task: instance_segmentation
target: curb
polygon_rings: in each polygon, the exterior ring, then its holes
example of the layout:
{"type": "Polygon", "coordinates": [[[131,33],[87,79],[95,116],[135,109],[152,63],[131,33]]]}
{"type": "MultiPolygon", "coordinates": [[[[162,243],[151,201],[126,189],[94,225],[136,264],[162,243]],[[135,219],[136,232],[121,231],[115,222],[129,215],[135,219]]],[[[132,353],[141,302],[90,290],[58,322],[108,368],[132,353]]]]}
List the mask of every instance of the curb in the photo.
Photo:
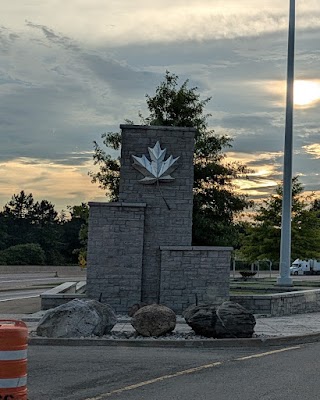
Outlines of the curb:
{"type": "Polygon", "coordinates": [[[53,338],[29,337],[28,344],[32,346],[35,345],[58,346],[98,346],[121,347],[152,347],[185,348],[201,348],[205,349],[216,348],[245,347],[266,347],[286,345],[296,345],[310,343],[314,343],[320,341],[320,332],[311,334],[281,337],[246,338],[232,339],[210,339],[188,340],[144,339],[106,339],[86,338],[82,339],[76,338],[53,338]]]}

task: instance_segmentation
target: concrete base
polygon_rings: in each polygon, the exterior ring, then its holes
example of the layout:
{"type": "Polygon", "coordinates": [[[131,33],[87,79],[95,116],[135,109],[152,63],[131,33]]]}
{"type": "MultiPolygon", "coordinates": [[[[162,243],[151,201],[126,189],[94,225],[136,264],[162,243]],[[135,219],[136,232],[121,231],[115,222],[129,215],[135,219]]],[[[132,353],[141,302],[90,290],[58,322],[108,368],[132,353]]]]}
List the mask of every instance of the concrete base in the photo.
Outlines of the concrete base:
{"type": "Polygon", "coordinates": [[[289,276],[290,277],[285,277],[279,276],[277,280],[277,284],[278,286],[289,287],[293,286],[293,281],[291,277],[289,276]]]}
{"type": "Polygon", "coordinates": [[[85,295],[86,284],[85,280],[80,282],[66,282],[41,294],[40,296],[41,300],[41,310],[47,310],[58,306],[66,303],[76,298],[81,299],[88,297],[85,295]]]}
{"type": "MultiPolygon", "coordinates": [[[[246,295],[230,296],[230,300],[240,304],[254,314],[260,314],[269,315],[275,317],[298,314],[320,312],[320,289],[306,290],[265,295],[246,295]]],[[[85,282],[69,282],[69,287],[66,283],[46,292],[41,295],[41,309],[44,310],[58,306],[67,302],[75,298],[86,298],[85,286],[85,282]],[[72,293],[66,289],[69,288],[72,293]],[[75,288],[80,288],[80,291],[75,288]]]]}

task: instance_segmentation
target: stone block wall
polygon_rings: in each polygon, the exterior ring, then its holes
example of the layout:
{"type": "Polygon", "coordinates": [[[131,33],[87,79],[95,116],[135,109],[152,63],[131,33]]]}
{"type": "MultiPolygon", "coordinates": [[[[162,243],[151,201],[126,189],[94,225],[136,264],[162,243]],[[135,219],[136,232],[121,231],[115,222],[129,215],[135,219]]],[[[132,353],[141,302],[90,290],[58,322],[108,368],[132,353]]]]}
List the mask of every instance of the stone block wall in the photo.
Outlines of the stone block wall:
{"type": "Polygon", "coordinates": [[[98,300],[102,295],[102,301],[109,304],[119,312],[126,312],[130,306],[141,301],[142,265],[145,212],[146,204],[142,203],[131,204],[121,202],[117,203],[98,203],[90,202],[87,263],[88,261],[87,278],[87,297],[98,300]]]}
{"type": "Polygon", "coordinates": [[[181,314],[187,307],[193,304],[209,303],[214,304],[220,304],[224,301],[229,300],[229,281],[231,256],[232,248],[222,247],[206,247],[190,246],[186,247],[160,246],[161,261],[160,303],[173,309],[177,314],[181,314]]]}
{"type": "Polygon", "coordinates": [[[231,295],[230,300],[237,303],[241,305],[249,311],[255,314],[260,314],[271,315],[271,295],[231,295]]]}
{"type": "Polygon", "coordinates": [[[247,296],[245,295],[231,296],[230,300],[238,303],[250,311],[255,314],[264,314],[274,316],[283,316],[303,313],[320,312],[320,289],[316,289],[312,290],[297,291],[285,293],[279,293],[268,295],[255,295],[247,296]]]}
{"type": "Polygon", "coordinates": [[[125,202],[143,202],[148,204],[145,210],[145,222],[142,282],[142,299],[146,302],[157,302],[159,298],[160,258],[159,246],[173,245],[180,246],[190,246],[192,241],[193,182],[194,178],[193,167],[194,142],[195,128],[151,126],[121,125],[122,133],[122,141],[119,200],[125,202]],[[132,166],[133,162],[133,155],[140,157],[145,154],[149,159],[148,147],[152,148],[158,140],[162,149],[166,149],[166,160],[171,154],[174,158],[180,157],[177,163],[177,167],[171,175],[175,179],[171,182],[159,182],[159,184],[145,185],[138,182],[145,177],[132,166]]]}

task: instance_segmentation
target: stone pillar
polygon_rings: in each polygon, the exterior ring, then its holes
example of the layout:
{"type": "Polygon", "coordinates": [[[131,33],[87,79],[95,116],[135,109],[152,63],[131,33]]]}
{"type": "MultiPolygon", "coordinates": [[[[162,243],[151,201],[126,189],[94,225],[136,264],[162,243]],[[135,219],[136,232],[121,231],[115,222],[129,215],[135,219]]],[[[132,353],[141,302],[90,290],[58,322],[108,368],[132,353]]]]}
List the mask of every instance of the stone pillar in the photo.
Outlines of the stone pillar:
{"type": "Polygon", "coordinates": [[[193,170],[194,136],[197,129],[191,128],[125,125],[121,125],[122,136],[120,182],[120,202],[131,203],[146,203],[145,213],[142,264],[142,301],[149,302],[158,302],[160,294],[160,246],[190,246],[192,241],[193,182],[194,178],[193,170]],[[148,147],[153,148],[158,140],[162,149],[166,149],[166,160],[171,154],[174,158],[179,157],[176,168],[170,175],[175,179],[170,182],[160,182],[152,184],[143,184],[139,182],[144,178],[143,174],[132,166],[134,160],[132,156],[142,157],[144,155],[149,158],[148,147]]]}
{"type": "Polygon", "coordinates": [[[87,262],[87,297],[97,300],[101,298],[101,302],[110,304],[118,312],[126,313],[129,307],[141,301],[142,264],[145,211],[146,204],[141,203],[129,204],[121,202],[113,203],[106,203],[90,202],[87,262]]]}

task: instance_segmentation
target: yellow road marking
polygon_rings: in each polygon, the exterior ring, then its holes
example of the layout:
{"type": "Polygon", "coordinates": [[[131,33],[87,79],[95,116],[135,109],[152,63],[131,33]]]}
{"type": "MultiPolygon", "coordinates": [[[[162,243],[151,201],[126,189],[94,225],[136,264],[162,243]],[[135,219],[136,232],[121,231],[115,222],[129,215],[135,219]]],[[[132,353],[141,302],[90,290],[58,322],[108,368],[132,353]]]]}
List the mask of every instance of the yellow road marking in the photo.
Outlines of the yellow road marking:
{"type": "Polygon", "coordinates": [[[112,395],[117,394],[134,389],[151,384],[176,377],[193,373],[206,369],[211,368],[218,366],[222,364],[222,362],[214,362],[216,363],[212,363],[189,369],[177,372],[177,373],[166,375],[156,378],[141,382],[118,389],[112,391],[104,394],[102,394],[96,397],[84,399],[87,400],[100,400],[104,398],[109,397],[112,395]]]}
{"type": "Polygon", "coordinates": [[[240,361],[247,360],[249,359],[262,357],[274,354],[283,352],[298,349],[302,347],[300,346],[295,346],[293,347],[285,348],[271,351],[263,353],[260,353],[248,356],[235,359],[236,361],[240,361]]]}
{"type": "MultiPolygon", "coordinates": [[[[87,398],[84,400],[102,400],[113,395],[118,394],[145,386],[180,376],[190,374],[204,370],[216,367],[231,360],[227,360],[223,362],[216,362],[199,366],[185,370],[180,371],[172,374],[165,375],[152,379],[145,381],[140,382],[136,384],[130,385],[99,395],[95,397],[87,398]]],[[[261,353],[256,354],[235,359],[235,361],[242,361],[250,359],[262,357],[274,354],[292,350],[300,349],[302,346],[293,346],[295,347],[284,348],[267,352],[261,353]]]]}

